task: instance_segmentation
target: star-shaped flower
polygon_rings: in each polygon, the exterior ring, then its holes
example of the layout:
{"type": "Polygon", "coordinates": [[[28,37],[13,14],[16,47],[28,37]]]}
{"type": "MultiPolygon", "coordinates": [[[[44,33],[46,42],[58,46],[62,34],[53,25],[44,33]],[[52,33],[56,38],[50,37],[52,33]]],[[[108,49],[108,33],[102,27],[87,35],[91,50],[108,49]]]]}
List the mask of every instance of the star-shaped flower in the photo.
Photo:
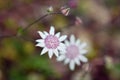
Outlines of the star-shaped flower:
{"type": "Polygon", "coordinates": [[[75,41],[75,37],[76,36],[72,35],[70,37],[70,42],[67,40],[65,41],[66,49],[63,53],[62,51],[60,55],[57,59],[59,61],[63,61],[64,59],[64,63],[67,64],[69,63],[69,66],[70,70],[74,70],[75,66],[75,64],[80,65],[80,61],[85,62],[87,62],[89,60],[83,55],[87,53],[87,51],[88,50],[84,49],[87,45],[86,43],[82,43],[81,41],[81,44],[79,39],[75,41]]]}
{"type": "Polygon", "coordinates": [[[42,31],[38,31],[38,32],[42,39],[37,39],[36,42],[39,42],[35,45],[40,47],[44,48],[43,49],[41,53],[41,55],[46,54],[44,53],[48,52],[49,58],[52,58],[53,54],[55,54],[57,58],[59,55],[59,51],[63,51],[65,47],[65,45],[61,42],[64,41],[67,37],[68,36],[64,35],[60,37],[60,32],[59,32],[55,34],[55,30],[53,26],[51,26],[49,32],[49,33],[45,31],[41,32],[42,31]]]}

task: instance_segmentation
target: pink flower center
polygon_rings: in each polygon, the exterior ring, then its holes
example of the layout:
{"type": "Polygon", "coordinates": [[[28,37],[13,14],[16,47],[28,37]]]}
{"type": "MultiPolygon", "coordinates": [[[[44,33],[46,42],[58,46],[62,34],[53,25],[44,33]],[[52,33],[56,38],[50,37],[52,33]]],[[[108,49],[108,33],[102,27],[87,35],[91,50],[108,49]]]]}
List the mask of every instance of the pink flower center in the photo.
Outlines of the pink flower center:
{"type": "Polygon", "coordinates": [[[66,50],[67,51],[66,56],[68,58],[71,60],[76,58],[79,54],[79,48],[75,45],[71,45],[67,47],[66,50]]]}
{"type": "Polygon", "coordinates": [[[47,48],[52,49],[56,49],[57,47],[58,45],[59,47],[59,41],[57,37],[53,35],[48,35],[45,39],[45,44],[47,48]]]}

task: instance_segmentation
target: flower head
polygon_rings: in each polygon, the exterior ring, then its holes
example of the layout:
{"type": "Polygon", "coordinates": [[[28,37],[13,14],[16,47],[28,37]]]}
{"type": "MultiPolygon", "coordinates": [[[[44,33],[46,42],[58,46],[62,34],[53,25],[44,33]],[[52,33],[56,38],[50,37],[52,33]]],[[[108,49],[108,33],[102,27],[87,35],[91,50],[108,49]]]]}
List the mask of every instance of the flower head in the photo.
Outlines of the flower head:
{"type": "Polygon", "coordinates": [[[44,53],[48,52],[49,58],[53,58],[52,57],[54,53],[58,58],[59,52],[60,51],[64,50],[65,46],[62,42],[63,41],[68,37],[65,35],[64,35],[60,37],[60,32],[59,32],[55,34],[55,30],[53,26],[51,26],[49,33],[45,31],[44,32],[38,31],[38,32],[42,39],[38,39],[35,41],[39,43],[36,44],[36,46],[43,47],[43,49],[41,53],[41,55],[46,54],[44,53]]]}
{"type": "Polygon", "coordinates": [[[67,49],[63,52],[61,52],[60,56],[56,59],[59,61],[63,61],[64,59],[64,63],[67,64],[69,63],[69,68],[72,70],[74,70],[75,66],[75,64],[80,65],[80,61],[85,62],[87,62],[89,60],[83,55],[87,53],[87,51],[88,50],[84,49],[87,45],[86,43],[80,43],[80,41],[78,40],[75,41],[75,37],[76,36],[72,35],[70,37],[70,42],[66,40],[65,42],[66,48],[67,49]]]}

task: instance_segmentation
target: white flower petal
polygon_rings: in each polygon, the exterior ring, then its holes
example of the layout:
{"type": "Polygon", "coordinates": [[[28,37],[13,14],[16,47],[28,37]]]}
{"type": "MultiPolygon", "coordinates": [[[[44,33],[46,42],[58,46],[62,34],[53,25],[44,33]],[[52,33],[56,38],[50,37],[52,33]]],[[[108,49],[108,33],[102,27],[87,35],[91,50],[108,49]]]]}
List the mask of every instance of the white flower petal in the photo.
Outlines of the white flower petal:
{"type": "Polygon", "coordinates": [[[54,35],[55,31],[54,27],[52,25],[49,32],[51,35],[54,35]]]}
{"type": "Polygon", "coordinates": [[[58,47],[58,48],[60,51],[64,51],[65,49],[65,45],[62,43],[60,43],[58,47]]]}
{"type": "Polygon", "coordinates": [[[77,38],[76,45],[79,45],[80,44],[80,40],[78,39],[77,38]]]}
{"type": "Polygon", "coordinates": [[[71,44],[74,44],[75,42],[75,36],[73,35],[71,35],[70,40],[71,44]]]}
{"type": "Polygon", "coordinates": [[[61,51],[64,49],[60,46],[59,45],[57,49],[61,51]]]}
{"type": "Polygon", "coordinates": [[[46,36],[49,35],[48,32],[44,31],[44,33],[46,36]]]}
{"type": "Polygon", "coordinates": [[[45,47],[45,44],[43,43],[39,43],[37,44],[36,45],[36,46],[43,47],[45,47]]]}
{"type": "Polygon", "coordinates": [[[45,36],[41,31],[38,31],[38,32],[42,39],[43,37],[43,39],[46,38],[46,34],[45,36]]]}
{"type": "Polygon", "coordinates": [[[80,49],[80,54],[85,54],[89,51],[83,49],[81,51],[80,49]]]}
{"type": "Polygon", "coordinates": [[[42,50],[41,55],[45,54],[48,50],[46,47],[42,50]]]}
{"type": "Polygon", "coordinates": [[[57,60],[58,61],[63,61],[65,59],[65,55],[62,55],[58,57],[57,60]]]}
{"type": "Polygon", "coordinates": [[[64,41],[67,37],[68,36],[64,35],[60,37],[59,40],[60,41],[64,41]]]}
{"type": "Polygon", "coordinates": [[[60,32],[59,32],[54,35],[59,38],[60,36],[60,32]]]}
{"type": "Polygon", "coordinates": [[[65,44],[64,43],[60,43],[59,45],[64,48],[65,46],[65,44]]]}
{"type": "Polygon", "coordinates": [[[49,58],[51,59],[53,55],[53,51],[51,50],[49,50],[48,53],[49,58]]]}
{"type": "Polygon", "coordinates": [[[80,55],[79,58],[82,62],[87,62],[89,60],[87,58],[82,55],[80,55]]]}
{"type": "Polygon", "coordinates": [[[73,60],[72,60],[69,65],[70,70],[74,70],[75,66],[75,64],[73,60]]]}
{"type": "Polygon", "coordinates": [[[59,55],[58,50],[56,49],[53,51],[57,58],[59,55]]]}
{"type": "Polygon", "coordinates": [[[74,60],[77,65],[80,65],[80,62],[78,58],[77,58],[74,60]]]}
{"type": "Polygon", "coordinates": [[[36,42],[44,43],[43,42],[45,41],[42,39],[37,39],[36,42]]]}
{"type": "Polygon", "coordinates": [[[65,45],[68,46],[70,45],[68,41],[69,40],[65,40],[65,45]]]}
{"type": "Polygon", "coordinates": [[[65,54],[66,52],[66,47],[65,49],[61,48],[62,49],[58,49],[60,54],[65,54]]]}
{"type": "Polygon", "coordinates": [[[64,64],[68,64],[70,61],[70,59],[66,58],[64,62],[64,64]]]}
{"type": "Polygon", "coordinates": [[[82,49],[86,47],[87,45],[88,44],[84,42],[84,44],[83,42],[80,46],[80,49],[82,49]]]}

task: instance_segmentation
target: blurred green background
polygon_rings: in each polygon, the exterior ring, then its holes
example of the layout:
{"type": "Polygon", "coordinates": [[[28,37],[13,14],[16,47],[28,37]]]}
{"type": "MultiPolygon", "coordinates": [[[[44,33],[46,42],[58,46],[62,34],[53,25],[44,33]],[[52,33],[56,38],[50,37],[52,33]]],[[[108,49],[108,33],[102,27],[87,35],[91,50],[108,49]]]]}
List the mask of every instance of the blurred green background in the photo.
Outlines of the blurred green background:
{"type": "Polygon", "coordinates": [[[0,80],[120,80],[120,0],[0,0],[0,80]],[[35,40],[41,37],[37,34],[37,30],[44,31],[42,30],[48,31],[51,25],[55,26],[56,30],[56,32],[61,30],[62,34],[65,34],[69,35],[74,33],[76,37],[81,39],[81,41],[86,41],[88,44],[88,54],[86,55],[89,59],[89,70],[85,71],[84,67],[83,66],[84,64],[80,66],[76,66],[76,67],[75,71],[70,71],[68,67],[68,65],[63,65],[63,63],[61,62],[57,62],[55,57],[54,56],[52,60],[49,59],[47,54],[40,56],[41,48],[35,47],[35,40]],[[66,6],[71,8],[71,10],[69,16],[59,15],[51,15],[46,17],[42,20],[36,23],[24,31],[23,30],[26,26],[35,21],[35,20],[48,13],[46,9],[50,6],[53,6],[54,10],[54,12],[60,12],[60,7],[62,6],[66,6]],[[75,19],[76,15],[80,17],[83,23],[79,24],[80,25],[75,25],[75,19]],[[13,36],[16,35],[18,36],[13,36]]]}

